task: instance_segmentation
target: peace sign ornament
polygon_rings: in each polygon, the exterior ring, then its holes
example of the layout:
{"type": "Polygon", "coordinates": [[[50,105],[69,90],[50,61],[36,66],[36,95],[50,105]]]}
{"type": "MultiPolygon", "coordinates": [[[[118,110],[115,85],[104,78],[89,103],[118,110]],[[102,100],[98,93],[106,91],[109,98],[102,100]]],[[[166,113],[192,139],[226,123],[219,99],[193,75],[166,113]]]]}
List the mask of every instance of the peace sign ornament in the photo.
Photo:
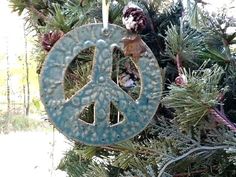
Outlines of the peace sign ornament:
{"type": "Polygon", "coordinates": [[[117,47],[123,50],[124,46],[122,39],[127,35],[127,30],[117,25],[109,24],[108,30],[104,31],[102,24],[89,24],[77,28],[71,31],[58,41],[49,53],[46,59],[42,70],[40,84],[41,98],[47,113],[53,123],[57,128],[61,132],[69,138],[90,145],[103,145],[116,143],[120,141],[126,140],[140,133],[150,122],[156,111],[160,101],[160,92],[162,87],[162,83],[159,66],[151,50],[144,44],[146,48],[146,52],[142,54],[136,65],[139,71],[141,80],[141,89],[139,98],[135,101],[115,83],[111,80],[112,66],[113,61],[112,56],[113,49],[117,47]],[[84,87],[68,100],[65,99],[64,88],[64,76],[67,68],[74,58],[83,50],[90,47],[96,48],[93,64],[91,79],[84,87]],[[78,118],[83,110],[94,102],[94,123],[88,123],[78,118]],[[109,123],[110,107],[111,102],[125,118],[122,121],[112,125],[109,123]]]}

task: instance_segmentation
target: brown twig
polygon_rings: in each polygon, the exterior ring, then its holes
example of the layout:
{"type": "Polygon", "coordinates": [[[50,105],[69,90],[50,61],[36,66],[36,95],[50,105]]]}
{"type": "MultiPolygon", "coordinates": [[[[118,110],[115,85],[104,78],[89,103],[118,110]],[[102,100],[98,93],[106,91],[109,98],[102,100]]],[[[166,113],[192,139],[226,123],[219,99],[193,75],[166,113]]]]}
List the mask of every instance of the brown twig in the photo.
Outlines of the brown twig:
{"type": "Polygon", "coordinates": [[[80,2],[80,6],[83,7],[84,0],[81,0],[80,2]]]}
{"type": "Polygon", "coordinates": [[[231,131],[236,132],[236,125],[228,119],[226,115],[225,116],[224,111],[220,111],[216,108],[213,108],[209,109],[209,112],[211,115],[215,120],[216,121],[219,123],[221,123],[227,126],[231,131]]]}
{"type": "Polygon", "coordinates": [[[43,13],[38,10],[32,5],[31,4],[28,8],[28,10],[34,12],[36,15],[37,13],[37,16],[41,18],[45,21],[47,20],[47,18],[43,13]]]}
{"type": "Polygon", "coordinates": [[[153,155],[158,153],[160,152],[155,151],[155,150],[144,147],[137,147],[133,152],[132,150],[121,147],[115,146],[105,146],[101,147],[101,148],[106,150],[119,152],[124,151],[129,151],[134,153],[135,154],[148,155],[146,154],[153,155]]]}
{"type": "Polygon", "coordinates": [[[181,67],[182,69],[182,61],[181,61],[179,53],[177,53],[176,57],[176,61],[178,73],[179,75],[182,74],[181,67]]]}
{"type": "MultiPolygon", "coordinates": [[[[153,22],[153,20],[150,16],[148,12],[147,16],[151,30],[154,35],[156,33],[155,30],[153,22]]],[[[161,52],[162,52],[162,49],[157,38],[155,36],[155,41],[157,45],[161,52]]]]}

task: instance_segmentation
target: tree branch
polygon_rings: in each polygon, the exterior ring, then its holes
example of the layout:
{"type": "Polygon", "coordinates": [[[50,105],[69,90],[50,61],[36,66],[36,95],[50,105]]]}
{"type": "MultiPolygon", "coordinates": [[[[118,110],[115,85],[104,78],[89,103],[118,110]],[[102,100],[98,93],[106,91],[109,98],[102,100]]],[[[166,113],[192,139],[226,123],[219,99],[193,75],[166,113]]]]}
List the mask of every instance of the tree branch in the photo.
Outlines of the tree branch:
{"type": "Polygon", "coordinates": [[[176,56],[176,61],[178,73],[179,75],[182,74],[181,67],[182,69],[182,61],[180,57],[180,56],[179,52],[176,56]]]}
{"type": "Polygon", "coordinates": [[[80,6],[83,7],[83,4],[84,0],[81,0],[80,2],[80,6]]]}
{"type": "MultiPolygon", "coordinates": [[[[181,173],[173,175],[173,177],[188,177],[194,175],[205,173],[209,172],[210,171],[209,168],[203,168],[198,170],[197,170],[189,172],[190,173],[185,172],[187,173],[181,173]]],[[[210,168],[212,169],[217,169],[218,167],[219,166],[215,165],[210,168]]]]}
{"type": "Polygon", "coordinates": [[[46,16],[41,12],[38,10],[32,5],[30,5],[27,9],[30,11],[34,12],[37,16],[41,18],[45,21],[47,20],[47,16],[46,16]]]}
{"type": "Polygon", "coordinates": [[[137,154],[147,155],[148,154],[150,155],[161,154],[161,153],[149,148],[143,147],[136,147],[134,151],[132,151],[132,150],[121,147],[115,146],[105,146],[101,148],[112,151],[119,151],[117,152],[125,151],[129,151],[134,153],[137,154]]]}
{"type": "Polygon", "coordinates": [[[163,173],[164,173],[166,168],[173,163],[174,163],[185,158],[191,154],[198,151],[206,151],[217,150],[226,148],[229,146],[223,145],[221,146],[217,146],[213,147],[205,146],[199,147],[192,149],[186,153],[176,158],[169,161],[163,166],[158,175],[158,177],[162,177],[163,173]]]}

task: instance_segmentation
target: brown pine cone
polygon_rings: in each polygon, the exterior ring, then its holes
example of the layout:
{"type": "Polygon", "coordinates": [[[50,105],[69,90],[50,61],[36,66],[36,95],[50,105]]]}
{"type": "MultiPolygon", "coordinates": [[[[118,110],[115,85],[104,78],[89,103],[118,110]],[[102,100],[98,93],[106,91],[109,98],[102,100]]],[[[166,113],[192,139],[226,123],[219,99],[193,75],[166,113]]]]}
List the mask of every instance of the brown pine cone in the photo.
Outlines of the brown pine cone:
{"type": "Polygon", "coordinates": [[[62,31],[53,31],[55,32],[50,32],[43,35],[41,44],[42,44],[43,47],[48,53],[54,45],[64,34],[62,31]]]}
{"type": "Polygon", "coordinates": [[[124,9],[123,14],[123,20],[122,18],[123,23],[126,27],[129,30],[136,33],[140,32],[145,29],[145,28],[147,24],[147,18],[143,10],[139,7],[133,4],[129,3],[124,9]]]}

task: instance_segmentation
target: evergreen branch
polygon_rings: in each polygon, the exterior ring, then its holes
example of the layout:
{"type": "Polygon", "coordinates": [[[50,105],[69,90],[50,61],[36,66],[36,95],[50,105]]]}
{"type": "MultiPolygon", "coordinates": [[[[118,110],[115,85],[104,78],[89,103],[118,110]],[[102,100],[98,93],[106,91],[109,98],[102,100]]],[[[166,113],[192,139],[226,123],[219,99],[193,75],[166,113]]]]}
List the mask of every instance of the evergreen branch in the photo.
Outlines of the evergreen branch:
{"type": "Polygon", "coordinates": [[[32,12],[38,16],[40,18],[45,21],[47,20],[47,16],[41,12],[39,11],[42,10],[49,10],[47,9],[48,7],[43,3],[42,2],[42,6],[41,6],[35,2],[18,0],[10,0],[10,6],[12,7],[13,11],[18,11],[19,15],[21,15],[24,10],[25,9],[26,9],[31,12],[32,12]]]}
{"type": "Polygon", "coordinates": [[[131,153],[143,155],[153,155],[162,154],[162,153],[157,151],[153,149],[151,149],[147,147],[141,146],[137,146],[133,148],[135,149],[131,149],[133,150],[124,147],[118,146],[103,146],[102,149],[108,150],[110,151],[123,152],[125,151],[131,153]]]}
{"type": "MultiPolygon", "coordinates": [[[[183,129],[188,129],[192,126],[196,126],[199,122],[201,120],[208,114],[209,109],[216,106],[219,102],[218,98],[220,91],[218,84],[221,78],[223,73],[223,69],[217,65],[214,65],[210,68],[205,68],[207,63],[206,61],[198,70],[195,70],[188,74],[184,68],[183,73],[187,78],[187,84],[183,86],[179,86],[175,84],[170,85],[170,90],[169,94],[164,97],[162,101],[166,106],[176,109],[176,119],[177,121],[183,129]]],[[[224,87],[223,90],[227,90],[224,87]]]]}
{"type": "MultiPolygon", "coordinates": [[[[153,17],[154,15],[152,14],[155,14],[154,8],[154,4],[150,3],[152,4],[148,4],[146,1],[142,1],[142,3],[146,9],[148,13],[147,16],[150,27],[152,33],[155,34],[156,32],[154,26],[154,21],[153,17]]],[[[160,45],[158,40],[155,36],[154,38],[154,42],[155,42],[154,46],[157,45],[159,49],[160,47],[160,45]]],[[[161,2],[162,1],[158,2],[161,3],[161,2]]]]}
{"type": "Polygon", "coordinates": [[[233,163],[235,166],[236,164],[236,133],[230,132],[229,131],[226,135],[226,140],[224,142],[227,146],[228,144],[228,148],[225,149],[226,153],[230,156],[228,156],[229,161],[233,163]]]}
{"type": "Polygon", "coordinates": [[[185,21],[181,21],[181,25],[180,26],[174,25],[169,26],[166,31],[165,43],[166,47],[166,53],[170,58],[175,59],[177,55],[180,59],[187,61],[191,63],[196,64],[194,61],[195,58],[200,55],[203,47],[203,36],[197,31],[193,29],[192,29],[183,22],[185,21]]]}
{"type": "Polygon", "coordinates": [[[88,167],[88,168],[85,174],[83,174],[83,177],[109,177],[108,172],[102,165],[103,164],[98,164],[94,162],[94,163],[89,164],[88,167]]]}
{"type": "Polygon", "coordinates": [[[213,147],[205,146],[199,147],[192,149],[186,153],[178,157],[167,162],[161,169],[158,175],[158,177],[162,177],[163,173],[164,173],[166,168],[170,165],[185,158],[193,153],[197,152],[198,151],[210,151],[224,149],[229,147],[225,145],[221,145],[223,146],[217,146],[213,147]]]}
{"type": "MultiPolygon", "coordinates": [[[[166,60],[171,58],[176,59],[179,71],[179,73],[187,75],[188,83],[183,86],[171,85],[168,91],[169,95],[165,94],[166,106],[171,107],[171,117],[164,113],[157,112],[158,115],[165,115],[164,119],[160,120],[155,117],[153,126],[148,128],[133,139],[116,145],[98,147],[76,144],[73,150],[67,152],[59,167],[71,177],[86,177],[95,176],[99,177],[108,176],[117,177],[121,173],[126,174],[127,177],[153,177],[157,176],[159,166],[161,169],[159,176],[164,176],[165,170],[173,171],[179,175],[185,176],[185,167],[193,167],[192,175],[207,172],[204,167],[217,164],[215,169],[219,171],[222,163],[227,167],[233,163],[236,164],[236,146],[233,131],[226,131],[226,129],[216,128],[214,119],[208,119],[209,110],[212,111],[216,119],[229,125],[233,126],[231,122],[225,119],[225,115],[213,109],[219,104],[219,90],[226,85],[232,87],[230,91],[234,90],[236,95],[235,73],[235,69],[229,74],[228,81],[222,85],[223,75],[228,68],[222,68],[214,65],[209,68],[205,69],[206,64],[196,71],[191,71],[195,66],[188,66],[189,72],[180,70],[182,64],[186,67],[187,62],[198,63],[200,56],[203,60],[211,58],[212,63],[218,63],[230,65],[229,58],[233,60],[233,53],[230,53],[229,47],[236,35],[226,36],[226,32],[216,20],[209,24],[210,28],[200,32],[189,27],[190,20],[179,24],[179,20],[182,15],[186,15],[183,11],[183,7],[180,1],[166,11],[160,11],[161,4],[166,2],[159,0],[145,1],[133,0],[144,5],[142,7],[147,14],[149,20],[147,28],[143,32],[142,36],[160,63],[165,63],[161,60],[166,60]],[[172,113],[176,115],[175,120],[169,120],[169,117],[173,118],[172,113]],[[165,50],[169,56],[163,56],[165,50]],[[199,127],[194,127],[197,123],[199,127]],[[183,131],[183,127],[188,129],[183,131]]],[[[96,21],[102,21],[101,0],[47,0],[43,1],[35,0],[10,0],[16,2],[13,8],[21,14],[25,8],[27,11],[27,16],[31,24],[35,25],[38,33],[42,34],[49,30],[56,30],[60,29],[66,32],[77,26],[96,21]]],[[[94,54],[92,49],[87,51],[82,51],[73,61],[67,70],[64,80],[65,93],[68,98],[87,83],[90,79],[92,64],[90,55],[94,54]]],[[[110,7],[109,23],[121,24],[122,10],[128,0],[121,0],[110,7]]],[[[201,0],[194,0],[196,1],[192,6],[192,22],[201,25],[199,20],[203,20],[199,10],[201,0]]],[[[173,62],[168,61],[165,78],[168,82],[175,80],[177,72],[173,62]]],[[[92,107],[86,107],[80,118],[83,120],[93,117],[94,111],[92,107]]],[[[117,113],[111,109],[111,116],[117,113]]],[[[122,69],[122,65],[118,65],[119,69],[122,69]]],[[[234,107],[231,111],[235,111],[234,107]]]]}
{"type": "MultiPolygon", "coordinates": [[[[196,175],[204,173],[207,173],[209,170],[209,168],[204,168],[206,169],[201,169],[193,171],[186,173],[182,173],[173,175],[173,177],[189,177],[190,174],[191,176],[194,175],[196,175]]],[[[212,168],[211,166],[211,169],[214,168],[212,169],[217,168],[217,166],[213,166],[212,168]]]]}
{"type": "Polygon", "coordinates": [[[163,126],[163,125],[160,126],[158,125],[155,126],[160,130],[170,132],[168,133],[172,134],[167,137],[172,136],[173,136],[173,138],[179,137],[177,138],[181,137],[182,141],[184,139],[185,141],[189,141],[190,142],[194,145],[196,146],[200,146],[200,143],[197,141],[182,133],[177,129],[175,129],[172,127],[168,127],[168,128],[163,126]]]}

